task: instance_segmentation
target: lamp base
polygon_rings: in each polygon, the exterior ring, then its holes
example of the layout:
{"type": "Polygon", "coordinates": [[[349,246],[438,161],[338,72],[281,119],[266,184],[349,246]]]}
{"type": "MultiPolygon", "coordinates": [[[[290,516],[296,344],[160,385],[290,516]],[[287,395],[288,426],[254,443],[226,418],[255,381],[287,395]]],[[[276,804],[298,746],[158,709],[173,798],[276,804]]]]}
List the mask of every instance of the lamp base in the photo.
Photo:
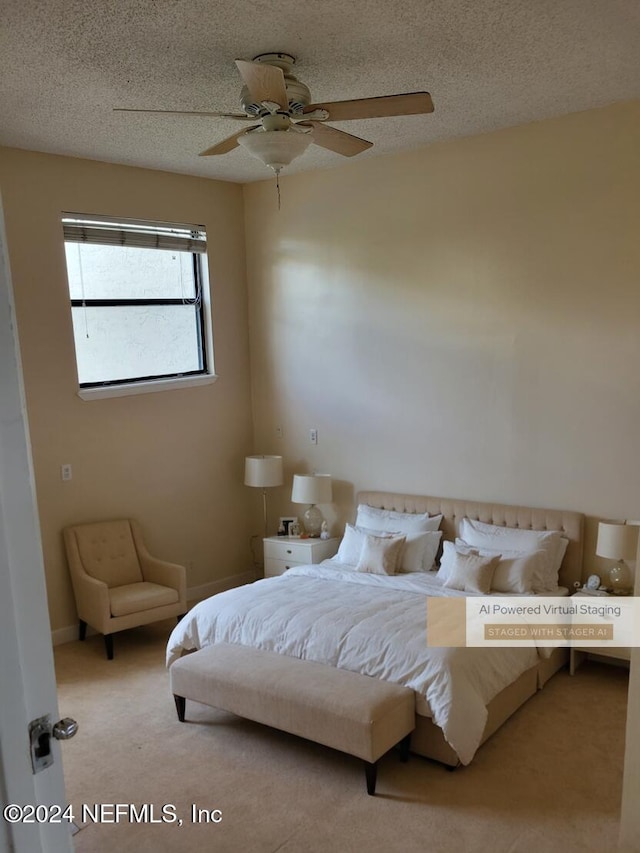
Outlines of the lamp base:
{"type": "Polygon", "coordinates": [[[633,581],[630,569],[624,561],[620,561],[609,570],[609,583],[613,594],[620,595],[630,595],[633,588],[633,581]]]}
{"type": "Polygon", "coordinates": [[[322,524],[324,520],[323,515],[316,505],[312,505],[303,513],[303,520],[305,531],[310,538],[318,538],[321,532],[322,524]]]}

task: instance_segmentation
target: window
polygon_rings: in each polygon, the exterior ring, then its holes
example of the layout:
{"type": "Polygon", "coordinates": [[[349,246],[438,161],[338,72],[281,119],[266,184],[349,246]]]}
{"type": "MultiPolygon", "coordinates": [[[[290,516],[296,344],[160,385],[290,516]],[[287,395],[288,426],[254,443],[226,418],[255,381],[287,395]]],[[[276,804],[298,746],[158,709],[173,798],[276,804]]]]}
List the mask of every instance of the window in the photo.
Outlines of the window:
{"type": "Polygon", "coordinates": [[[140,390],[140,383],[149,383],[147,390],[156,390],[161,380],[173,381],[212,375],[212,352],[205,298],[207,294],[206,233],[203,227],[81,216],[69,213],[62,218],[78,376],[80,389],[91,389],[130,386],[129,392],[140,390]]]}

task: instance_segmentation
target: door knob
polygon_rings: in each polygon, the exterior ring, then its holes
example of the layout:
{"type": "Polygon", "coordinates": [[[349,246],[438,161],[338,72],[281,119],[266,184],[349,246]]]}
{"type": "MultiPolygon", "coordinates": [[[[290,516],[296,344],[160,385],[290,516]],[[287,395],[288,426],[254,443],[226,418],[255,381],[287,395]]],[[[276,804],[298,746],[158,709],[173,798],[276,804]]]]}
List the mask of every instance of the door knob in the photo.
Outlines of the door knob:
{"type": "Polygon", "coordinates": [[[53,737],[59,740],[67,740],[75,736],[78,730],[78,723],[73,718],[65,717],[53,725],[52,732],[53,737]]]}
{"type": "Polygon", "coordinates": [[[31,721],[29,725],[29,735],[32,766],[34,774],[50,766],[54,759],[51,749],[51,738],[66,740],[74,736],[78,729],[78,724],[74,719],[66,717],[52,725],[50,714],[31,721]]]}

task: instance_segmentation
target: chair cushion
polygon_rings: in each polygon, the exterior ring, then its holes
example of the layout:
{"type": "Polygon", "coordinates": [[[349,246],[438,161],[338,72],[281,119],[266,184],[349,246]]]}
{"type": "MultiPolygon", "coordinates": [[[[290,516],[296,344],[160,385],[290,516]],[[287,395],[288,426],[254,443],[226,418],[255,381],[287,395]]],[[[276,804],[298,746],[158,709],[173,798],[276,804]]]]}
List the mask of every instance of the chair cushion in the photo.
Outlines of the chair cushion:
{"type": "Polygon", "coordinates": [[[125,520],[78,525],[74,530],[82,563],[87,574],[105,583],[110,588],[142,582],[143,578],[129,522],[125,520]]]}
{"type": "Polygon", "coordinates": [[[172,604],[178,602],[179,598],[178,592],[174,589],[149,582],[139,582],[109,589],[111,615],[114,617],[126,615],[172,604]]]}

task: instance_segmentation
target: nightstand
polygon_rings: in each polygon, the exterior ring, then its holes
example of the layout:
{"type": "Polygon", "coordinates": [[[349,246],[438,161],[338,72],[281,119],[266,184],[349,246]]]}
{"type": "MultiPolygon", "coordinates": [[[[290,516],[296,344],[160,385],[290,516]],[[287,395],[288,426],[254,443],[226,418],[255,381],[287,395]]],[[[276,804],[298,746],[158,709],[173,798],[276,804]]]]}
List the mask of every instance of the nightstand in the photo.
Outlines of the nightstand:
{"type": "MultiPolygon", "coordinates": [[[[576,670],[586,658],[592,656],[597,660],[610,660],[615,664],[623,666],[630,661],[631,650],[630,647],[586,647],[582,648],[573,646],[570,649],[570,675],[574,675],[576,670]]],[[[595,599],[604,598],[617,598],[617,596],[609,594],[600,590],[592,592],[580,590],[571,597],[594,597],[595,599]]]]}
{"type": "Polygon", "coordinates": [[[312,538],[303,539],[284,536],[275,536],[264,539],[264,571],[265,577],[271,577],[283,574],[287,569],[300,565],[316,564],[335,555],[339,546],[339,538],[326,539],[312,538]]]}

